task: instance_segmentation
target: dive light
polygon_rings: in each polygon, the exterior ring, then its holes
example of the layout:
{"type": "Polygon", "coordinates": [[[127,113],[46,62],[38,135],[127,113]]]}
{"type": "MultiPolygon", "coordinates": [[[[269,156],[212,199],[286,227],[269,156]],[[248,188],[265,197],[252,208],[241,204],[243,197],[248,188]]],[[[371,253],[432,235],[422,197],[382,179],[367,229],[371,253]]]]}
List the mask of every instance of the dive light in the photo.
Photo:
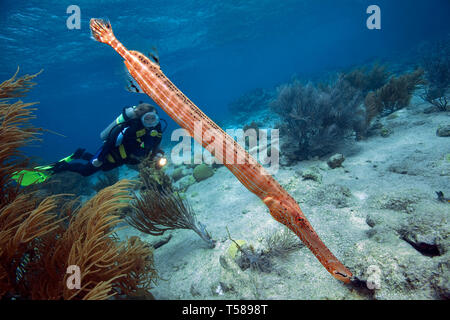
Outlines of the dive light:
{"type": "Polygon", "coordinates": [[[168,161],[167,158],[165,158],[162,154],[158,154],[156,157],[156,166],[159,170],[160,169],[166,165],[168,161]]]}

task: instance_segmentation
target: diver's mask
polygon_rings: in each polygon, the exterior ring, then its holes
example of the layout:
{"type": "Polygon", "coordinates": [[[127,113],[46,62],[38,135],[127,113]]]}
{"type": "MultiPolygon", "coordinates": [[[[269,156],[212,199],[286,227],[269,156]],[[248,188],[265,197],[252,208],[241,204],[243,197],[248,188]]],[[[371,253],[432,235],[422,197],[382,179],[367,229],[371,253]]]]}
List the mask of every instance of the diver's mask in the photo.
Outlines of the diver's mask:
{"type": "Polygon", "coordinates": [[[159,116],[154,112],[147,112],[141,117],[141,121],[144,126],[144,127],[148,128],[155,127],[159,122],[159,116]]]}

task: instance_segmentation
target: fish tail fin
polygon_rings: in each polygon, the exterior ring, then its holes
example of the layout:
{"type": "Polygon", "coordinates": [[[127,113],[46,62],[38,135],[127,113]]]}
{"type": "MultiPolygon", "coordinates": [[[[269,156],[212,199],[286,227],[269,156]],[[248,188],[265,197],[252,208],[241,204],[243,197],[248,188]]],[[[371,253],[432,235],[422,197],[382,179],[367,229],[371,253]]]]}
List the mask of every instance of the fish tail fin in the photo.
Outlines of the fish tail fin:
{"type": "Polygon", "coordinates": [[[109,44],[111,41],[115,39],[110,22],[107,19],[93,18],[90,21],[90,23],[91,35],[93,39],[100,42],[109,44]]]}

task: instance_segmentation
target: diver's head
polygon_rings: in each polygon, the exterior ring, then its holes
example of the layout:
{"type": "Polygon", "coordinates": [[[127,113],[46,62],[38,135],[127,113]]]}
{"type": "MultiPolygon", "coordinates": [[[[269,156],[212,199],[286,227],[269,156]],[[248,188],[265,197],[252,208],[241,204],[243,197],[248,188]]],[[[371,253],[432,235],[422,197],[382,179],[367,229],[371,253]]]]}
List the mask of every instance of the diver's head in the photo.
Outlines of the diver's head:
{"type": "Polygon", "coordinates": [[[141,121],[144,127],[148,128],[155,127],[159,122],[159,118],[156,112],[147,112],[141,116],[141,121]]]}
{"type": "Polygon", "coordinates": [[[156,108],[150,104],[142,102],[140,102],[134,109],[134,111],[135,113],[138,118],[149,112],[154,112],[156,115],[156,108]]]}

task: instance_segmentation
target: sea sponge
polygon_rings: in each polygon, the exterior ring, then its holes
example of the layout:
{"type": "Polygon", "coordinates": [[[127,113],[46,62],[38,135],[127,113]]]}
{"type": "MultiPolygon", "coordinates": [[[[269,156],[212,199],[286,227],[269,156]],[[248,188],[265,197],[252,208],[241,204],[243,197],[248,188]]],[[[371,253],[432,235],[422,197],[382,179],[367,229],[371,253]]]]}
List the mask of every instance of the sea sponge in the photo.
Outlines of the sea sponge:
{"type": "Polygon", "coordinates": [[[209,166],[205,164],[200,164],[194,168],[193,175],[196,181],[199,182],[206,179],[210,177],[214,174],[214,170],[209,166]]]}
{"type": "Polygon", "coordinates": [[[235,259],[236,255],[239,250],[238,246],[239,247],[243,247],[246,242],[245,240],[236,240],[232,242],[232,243],[229,247],[227,252],[229,256],[233,259],[235,259]]]}

